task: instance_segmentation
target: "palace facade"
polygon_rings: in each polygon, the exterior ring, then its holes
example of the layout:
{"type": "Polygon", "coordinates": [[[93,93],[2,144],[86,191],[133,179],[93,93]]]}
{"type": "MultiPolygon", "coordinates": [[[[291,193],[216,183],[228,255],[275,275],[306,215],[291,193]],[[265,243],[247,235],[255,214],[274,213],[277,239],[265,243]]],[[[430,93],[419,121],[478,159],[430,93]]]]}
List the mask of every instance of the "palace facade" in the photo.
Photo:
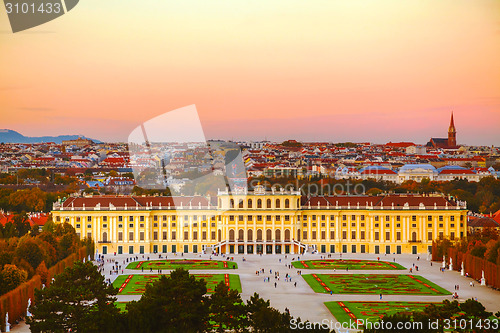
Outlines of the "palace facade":
{"type": "Polygon", "coordinates": [[[322,253],[426,253],[431,250],[433,239],[441,238],[455,239],[465,237],[467,230],[467,213],[466,204],[441,195],[424,195],[334,196],[306,197],[295,191],[267,191],[262,187],[258,187],[252,192],[231,193],[220,190],[216,198],[212,197],[111,196],[71,197],[64,201],[54,204],[53,217],[56,223],[70,223],[81,238],[90,237],[95,240],[96,248],[102,254],[170,253],[174,252],[197,253],[214,251],[227,254],[238,253],[242,254],[299,253],[315,251],[322,253]]]}

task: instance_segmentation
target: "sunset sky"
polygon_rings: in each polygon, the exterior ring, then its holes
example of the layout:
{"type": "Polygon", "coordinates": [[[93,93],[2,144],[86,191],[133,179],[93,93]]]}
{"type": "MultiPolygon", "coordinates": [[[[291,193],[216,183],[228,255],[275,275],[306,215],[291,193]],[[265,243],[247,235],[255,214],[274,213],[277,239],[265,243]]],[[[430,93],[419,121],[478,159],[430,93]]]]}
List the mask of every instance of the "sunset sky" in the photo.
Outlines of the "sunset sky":
{"type": "Polygon", "coordinates": [[[427,142],[430,137],[446,137],[451,112],[454,111],[458,143],[472,145],[500,145],[500,0],[399,1],[348,0],[344,1],[248,1],[82,0],[73,10],[58,19],[24,32],[12,34],[5,9],[0,9],[0,128],[8,128],[29,136],[79,134],[106,141],[125,141],[132,130],[148,120],[171,110],[195,103],[207,138],[269,140],[294,139],[308,141],[367,141],[377,143],[401,141],[427,142]]]}

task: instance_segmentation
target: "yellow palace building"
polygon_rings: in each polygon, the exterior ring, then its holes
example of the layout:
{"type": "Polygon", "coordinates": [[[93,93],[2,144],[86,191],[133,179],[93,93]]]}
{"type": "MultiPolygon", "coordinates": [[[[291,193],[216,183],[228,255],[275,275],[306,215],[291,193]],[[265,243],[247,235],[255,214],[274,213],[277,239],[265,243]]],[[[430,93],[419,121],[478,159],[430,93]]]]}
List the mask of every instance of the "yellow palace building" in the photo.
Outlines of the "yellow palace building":
{"type": "Polygon", "coordinates": [[[317,251],[321,253],[414,253],[430,253],[433,239],[445,237],[450,239],[463,238],[466,234],[466,204],[441,195],[317,196],[309,197],[303,196],[297,191],[274,190],[268,191],[258,185],[253,192],[242,191],[235,193],[220,190],[217,197],[192,196],[174,197],[150,196],[109,196],[71,197],[54,205],[52,213],[55,223],[70,223],[81,238],[90,237],[95,240],[97,250],[103,254],[166,253],[179,252],[190,253],[215,252],[229,254],[289,254],[317,251]]]}

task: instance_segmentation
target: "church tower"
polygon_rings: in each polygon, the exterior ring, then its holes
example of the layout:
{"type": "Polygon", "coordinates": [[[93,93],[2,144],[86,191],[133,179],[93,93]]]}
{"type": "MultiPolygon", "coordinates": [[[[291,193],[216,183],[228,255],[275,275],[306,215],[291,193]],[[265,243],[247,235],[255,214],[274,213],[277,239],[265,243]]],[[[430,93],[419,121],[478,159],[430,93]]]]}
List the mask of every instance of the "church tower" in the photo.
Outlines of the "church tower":
{"type": "Polygon", "coordinates": [[[456,130],[454,124],[453,113],[452,111],[451,118],[448,134],[448,146],[451,147],[455,147],[456,145],[456,130]]]}

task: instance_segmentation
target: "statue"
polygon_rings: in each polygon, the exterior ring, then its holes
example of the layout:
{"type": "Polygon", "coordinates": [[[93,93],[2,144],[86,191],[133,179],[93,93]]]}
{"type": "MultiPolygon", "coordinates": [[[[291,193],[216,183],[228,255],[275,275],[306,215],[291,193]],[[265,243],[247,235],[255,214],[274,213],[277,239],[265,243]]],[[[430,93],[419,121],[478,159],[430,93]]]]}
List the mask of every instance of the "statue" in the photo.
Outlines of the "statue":
{"type": "Polygon", "coordinates": [[[32,315],[29,311],[30,305],[31,307],[31,298],[29,298],[27,307],[26,316],[27,317],[31,317],[32,315]]]}
{"type": "Polygon", "coordinates": [[[461,276],[464,276],[465,272],[464,271],[464,264],[462,260],[461,269],[461,276]]]}
{"type": "Polygon", "coordinates": [[[449,269],[450,271],[453,270],[453,266],[452,259],[450,256],[450,262],[449,269]]]}
{"type": "Polygon", "coordinates": [[[484,286],[486,286],[486,281],[484,275],[484,269],[482,272],[482,277],[480,281],[481,281],[481,285],[484,286]]]}
{"type": "Polygon", "coordinates": [[[10,326],[8,313],[7,311],[5,318],[5,332],[10,332],[10,326]]]}
{"type": "Polygon", "coordinates": [[[445,268],[446,267],[445,256],[443,255],[442,269],[443,268],[445,268]]]}

